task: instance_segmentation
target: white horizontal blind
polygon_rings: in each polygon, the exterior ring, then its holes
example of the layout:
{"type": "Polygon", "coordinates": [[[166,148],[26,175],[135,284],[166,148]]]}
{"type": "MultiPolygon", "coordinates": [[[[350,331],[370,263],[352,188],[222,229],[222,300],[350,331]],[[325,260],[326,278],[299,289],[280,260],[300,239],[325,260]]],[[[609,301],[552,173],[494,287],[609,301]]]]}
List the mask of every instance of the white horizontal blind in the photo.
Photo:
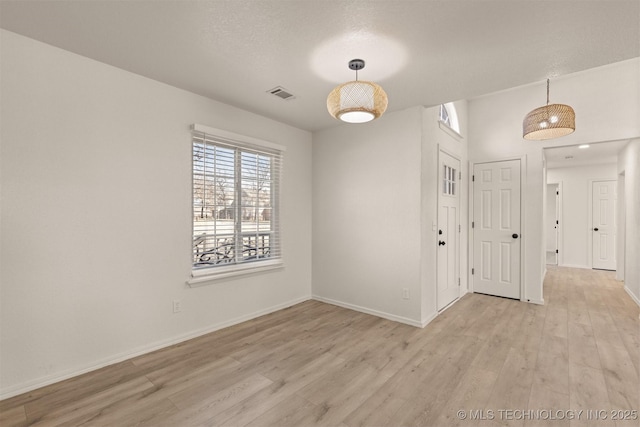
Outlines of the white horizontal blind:
{"type": "Polygon", "coordinates": [[[251,142],[233,139],[227,136],[215,135],[200,131],[195,128],[192,135],[193,155],[193,268],[198,270],[251,263],[259,264],[263,261],[281,259],[280,221],[279,216],[279,200],[283,153],[272,144],[261,145],[251,142]]]}

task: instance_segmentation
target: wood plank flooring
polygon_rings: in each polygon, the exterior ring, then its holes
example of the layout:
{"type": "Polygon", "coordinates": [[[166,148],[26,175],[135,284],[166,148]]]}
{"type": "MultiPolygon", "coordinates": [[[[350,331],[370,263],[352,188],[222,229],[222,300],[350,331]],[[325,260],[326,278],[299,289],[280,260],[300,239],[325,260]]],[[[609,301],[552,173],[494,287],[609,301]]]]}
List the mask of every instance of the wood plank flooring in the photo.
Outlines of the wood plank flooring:
{"type": "Polygon", "coordinates": [[[439,426],[569,426],[580,425],[615,426],[639,426],[637,416],[632,420],[612,420],[612,416],[640,409],[640,311],[611,272],[551,267],[544,284],[545,306],[477,294],[468,294],[425,328],[421,329],[315,301],[311,301],[158,351],[0,402],[0,425],[4,427],[29,425],[56,426],[118,426],[137,425],[160,426],[439,426]],[[462,419],[457,411],[465,411],[466,419],[462,419]]]}

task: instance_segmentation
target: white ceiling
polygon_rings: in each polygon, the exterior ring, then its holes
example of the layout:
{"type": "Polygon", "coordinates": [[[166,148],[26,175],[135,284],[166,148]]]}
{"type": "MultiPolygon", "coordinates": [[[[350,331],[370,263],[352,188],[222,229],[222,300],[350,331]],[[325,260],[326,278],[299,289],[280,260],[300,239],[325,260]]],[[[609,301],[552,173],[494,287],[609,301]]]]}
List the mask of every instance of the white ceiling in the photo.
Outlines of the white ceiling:
{"type": "Polygon", "coordinates": [[[629,142],[629,140],[619,140],[606,142],[588,144],[588,148],[579,148],[579,145],[575,145],[559,147],[545,148],[544,153],[548,169],[557,168],[579,166],[599,164],[616,163],[618,154],[629,142]]]}
{"type": "Polygon", "coordinates": [[[640,52],[640,0],[558,0],[554,1],[526,0],[371,1],[329,0],[321,1],[287,0],[61,1],[20,1],[0,0],[0,27],[180,88],[311,131],[327,128],[337,124],[326,112],[326,96],[337,83],[355,79],[347,64],[350,59],[361,58],[368,63],[358,78],[380,82],[389,96],[389,111],[469,98],[639,56],[640,52]],[[286,101],[265,92],[280,85],[295,95],[295,99],[286,101]]]}

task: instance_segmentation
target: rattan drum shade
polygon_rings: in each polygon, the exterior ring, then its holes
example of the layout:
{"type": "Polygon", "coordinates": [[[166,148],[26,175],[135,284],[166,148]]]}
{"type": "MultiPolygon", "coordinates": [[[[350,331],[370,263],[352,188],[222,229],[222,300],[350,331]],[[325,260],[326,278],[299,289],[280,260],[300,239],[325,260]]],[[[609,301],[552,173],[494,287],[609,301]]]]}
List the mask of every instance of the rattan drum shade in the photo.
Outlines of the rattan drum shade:
{"type": "Polygon", "coordinates": [[[388,99],[386,93],[378,84],[371,82],[358,80],[358,70],[364,69],[365,61],[361,59],[352,59],[348,64],[350,69],[356,71],[356,80],[339,85],[330,92],[327,98],[327,108],[329,113],[335,118],[348,123],[364,123],[379,118],[386,110],[388,103],[388,99]]]}
{"type": "Polygon", "coordinates": [[[533,110],[527,114],[523,122],[523,138],[529,140],[545,140],[565,136],[575,131],[575,113],[572,107],[562,104],[550,104],[533,110]]]}
{"type": "Polygon", "coordinates": [[[329,112],[334,118],[351,123],[360,123],[369,121],[378,118],[386,111],[388,100],[386,93],[380,86],[375,83],[366,81],[351,81],[338,86],[331,91],[327,99],[327,108],[329,112]]]}
{"type": "Polygon", "coordinates": [[[564,104],[549,104],[549,79],[547,79],[547,105],[534,109],[526,115],[523,121],[523,138],[529,140],[545,140],[565,136],[575,131],[575,113],[572,107],[564,104]]]}

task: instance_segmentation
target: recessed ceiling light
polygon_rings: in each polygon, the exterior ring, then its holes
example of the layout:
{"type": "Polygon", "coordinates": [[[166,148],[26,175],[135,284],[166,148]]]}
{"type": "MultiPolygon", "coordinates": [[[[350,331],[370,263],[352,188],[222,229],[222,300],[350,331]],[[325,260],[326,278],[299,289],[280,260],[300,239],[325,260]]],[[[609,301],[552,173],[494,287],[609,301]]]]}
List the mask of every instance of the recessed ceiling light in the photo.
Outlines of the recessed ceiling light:
{"type": "Polygon", "coordinates": [[[589,148],[589,144],[581,144],[583,145],[579,145],[578,148],[583,149],[589,148]]]}
{"type": "Polygon", "coordinates": [[[565,156],[565,159],[573,159],[573,156],[569,155],[570,156],[565,156]]]}

